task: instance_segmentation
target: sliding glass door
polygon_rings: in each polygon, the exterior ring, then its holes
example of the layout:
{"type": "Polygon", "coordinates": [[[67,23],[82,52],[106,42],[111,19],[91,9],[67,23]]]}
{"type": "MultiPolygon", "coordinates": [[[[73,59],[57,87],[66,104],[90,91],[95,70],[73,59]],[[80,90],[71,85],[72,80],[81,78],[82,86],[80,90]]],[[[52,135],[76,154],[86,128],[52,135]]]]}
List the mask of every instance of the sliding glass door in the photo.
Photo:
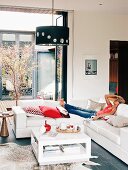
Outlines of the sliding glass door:
{"type": "Polygon", "coordinates": [[[38,95],[39,95],[44,98],[42,99],[47,99],[54,100],[55,98],[55,48],[51,49],[53,50],[48,49],[44,51],[42,50],[43,51],[38,51],[37,54],[37,61],[38,65],[37,72],[37,89],[38,95]]]}

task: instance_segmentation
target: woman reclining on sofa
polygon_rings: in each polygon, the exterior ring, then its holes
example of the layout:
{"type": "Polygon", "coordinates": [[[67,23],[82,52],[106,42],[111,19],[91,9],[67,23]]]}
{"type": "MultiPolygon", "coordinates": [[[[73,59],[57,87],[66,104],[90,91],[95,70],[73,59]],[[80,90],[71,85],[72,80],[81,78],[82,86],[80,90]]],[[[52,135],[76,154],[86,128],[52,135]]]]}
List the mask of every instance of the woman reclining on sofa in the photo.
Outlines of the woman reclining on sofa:
{"type": "Polygon", "coordinates": [[[102,110],[97,112],[93,110],[83,109],[82,108],[71,105],[65,103],[63,99],[60,99],[60,105],[64,107],[69,113],[78,115],[85,118],[92,118],[92,120],[96,120],[103,117],[108,115],[112,115],[115,114],[116,111],[119,104],[121,103],[125,103],[125,101],[121,96],[113,95],[105,95],[105,98],[107,106],[102,110]]]}

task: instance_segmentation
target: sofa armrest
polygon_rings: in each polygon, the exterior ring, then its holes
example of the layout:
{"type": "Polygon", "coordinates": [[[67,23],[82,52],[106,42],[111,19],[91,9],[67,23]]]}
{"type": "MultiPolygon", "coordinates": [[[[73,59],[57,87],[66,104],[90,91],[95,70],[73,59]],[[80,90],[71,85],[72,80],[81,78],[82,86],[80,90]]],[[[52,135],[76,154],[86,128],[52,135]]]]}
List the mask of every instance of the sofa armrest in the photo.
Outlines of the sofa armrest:
{"type": "Polygon", "coordinates": [[[19,106],[14,106],[13,105],[12,110],[14,114],[14,120],[16,129],[19,129],[26,128],[26,123],[27,119],[26,121],[27,117],[25,111],[19,106]]]}
{"type": "Polygon", "coordinates": [[[123,150],[126,150],[128,153],[128,127],[122,127],[124,128],[120,128],[120,137],[121,143],[121,147],[125,149],[123,150]]]}
{"type": "Polygon", "coordinates": [[[34,106],[44,105],[45,101],[46,100],[40,99],[34,99],[30,100],[19,100],[18,102],[18,106],[22,107],[21,108],[29,106],[35,107],[34,106]]]}

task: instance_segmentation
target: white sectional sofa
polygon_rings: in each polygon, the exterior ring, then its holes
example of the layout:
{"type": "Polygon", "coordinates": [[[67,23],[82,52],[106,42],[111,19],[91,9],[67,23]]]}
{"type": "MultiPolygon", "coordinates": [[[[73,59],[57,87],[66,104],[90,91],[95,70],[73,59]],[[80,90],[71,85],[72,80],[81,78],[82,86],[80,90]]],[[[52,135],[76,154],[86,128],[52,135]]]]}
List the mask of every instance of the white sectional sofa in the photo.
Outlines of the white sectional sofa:
{"type": "MultiPolygon", "coordinates": [[[[13,107],[14,116],[15,120],[15,126],[14,130],[15,132],[16,138],[30,137],[30,132],[32,127],[42,126],[41,125],[45,122],[43,121],[47,119],[49,124],[54,124],[52,125],[58,124],[62,122],[76,123],[80,125],[82,130],[83,131],[89,135],[94,141],[103,147],[117,157],[127,164],[128,164],[128,127],[117,128],[109,124],[104,120],[88,121],[88,120],[78,116],[71,114],[70,113],[71,118],[61,118],[57,119],[45,118],[46,119],[39,117],[27,117],[25,112],[23,111],[22,107],[27,106],[32,106],[43,105],[43,104],[51,106],[57,106],[59,103],[56,101],[45,101],[41,99],[37,100],[26,101],[20,101],[19,104],[21,106],[17,106],[13,107]]],[[[118,107],[116,114],[119,115],[123,115],[127,117],[128,117],[128,105],[126,104],[120,104],[118,107]]],[[[86,101],[80,100],[73,100],[68,103],[78,106],[83,107],[87,106],[86,105],[86,101]]]]}

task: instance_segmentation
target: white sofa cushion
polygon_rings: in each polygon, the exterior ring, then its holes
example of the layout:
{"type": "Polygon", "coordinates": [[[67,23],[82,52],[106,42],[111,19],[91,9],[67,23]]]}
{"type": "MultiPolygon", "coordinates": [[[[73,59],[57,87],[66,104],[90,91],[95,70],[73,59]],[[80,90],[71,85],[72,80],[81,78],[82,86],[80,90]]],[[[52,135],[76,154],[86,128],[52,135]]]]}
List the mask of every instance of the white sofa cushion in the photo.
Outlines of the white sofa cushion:
{"type": "Polygon", "coordinates": [[[120,104],[117,109],[116,114],[117,115],[128,117],[128,105],[126,104],[120,104]]]}
{"type": "Polygon", "coordinates": [[[46,120],[48,124],[53,125],[57,124],[56,123],[56,120],[51,118],[41,116],[38,116],[34,117],[27,117],[27,127],[39,127],[45,124],[45,120],[46,120]]]}
{"type": "Polygon", "coordinates": [[[87,124],[88,128],[89,127],[98,133],[102,135],[112,141],[118,144],[120,144],[120,129],[118,128],[116,128],[110,125],[105,121],[101,120],[98,120],[94,121],[89,121],[87,124]]]}

